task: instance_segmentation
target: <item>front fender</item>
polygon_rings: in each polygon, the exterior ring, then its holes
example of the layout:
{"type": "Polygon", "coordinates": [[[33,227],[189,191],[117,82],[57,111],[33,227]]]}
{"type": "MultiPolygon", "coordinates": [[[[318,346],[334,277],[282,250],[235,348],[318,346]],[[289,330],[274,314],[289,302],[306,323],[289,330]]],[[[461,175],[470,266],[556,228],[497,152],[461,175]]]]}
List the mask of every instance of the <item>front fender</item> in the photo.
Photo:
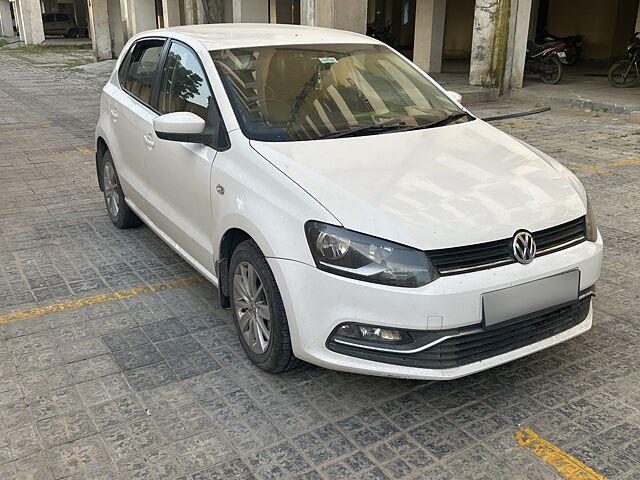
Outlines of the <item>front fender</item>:
{"type": "Polygon", "coordinates": [[[215,260],[219,260],[220,243],[225,233],[234,228],[242,230],[254,239],[266,257],[284,258],[314,265],[304,232],[304,225],[307,220],[316,220],[339,225],[339,221],[311,196],[251,148],[248,140],[237,130],[230,133],[232,149],[217,154],[211,173],[212,209],[214,218],[212,235],[214,240],[215,260]],[[218,186],[222,187],[224,193],[220,194],[218,186]]]}

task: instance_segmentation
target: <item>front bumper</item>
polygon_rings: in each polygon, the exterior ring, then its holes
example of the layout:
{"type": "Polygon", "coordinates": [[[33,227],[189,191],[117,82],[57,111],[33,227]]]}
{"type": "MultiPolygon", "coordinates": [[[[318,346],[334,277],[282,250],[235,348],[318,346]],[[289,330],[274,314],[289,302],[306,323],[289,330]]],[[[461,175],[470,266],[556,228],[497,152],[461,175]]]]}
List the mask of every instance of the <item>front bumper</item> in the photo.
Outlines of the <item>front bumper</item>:
{"type": "Polygon", "coordinates": [[[482,295],[488,292],[539,279],[577,268],[580,272],[580,291],[593,285],[599,276],[602,262],[602,240],[600,235],[597,242],[585,242],[565,250],[536,259],[528,265],[513,264],[487,270],[440,278],[428,285],[414,289],[371,284],[326,273],[304,263],[274,258],[268,260],[279,286],[288,317],[294,353],[299,358],[314,364],[334,369],[367,374],[419,379],[453,379],[483,370],[527,355],[564,341],[588,330],[592,322],[591,306],[583,321],[550,337],[497,355],[457,367],[436,369],[394,364],[346,355],[326,348],[327,339],[336,326],[343,323],[357,323],[409,330],[443,330],[479,325],[482,321],[482,295]]]}

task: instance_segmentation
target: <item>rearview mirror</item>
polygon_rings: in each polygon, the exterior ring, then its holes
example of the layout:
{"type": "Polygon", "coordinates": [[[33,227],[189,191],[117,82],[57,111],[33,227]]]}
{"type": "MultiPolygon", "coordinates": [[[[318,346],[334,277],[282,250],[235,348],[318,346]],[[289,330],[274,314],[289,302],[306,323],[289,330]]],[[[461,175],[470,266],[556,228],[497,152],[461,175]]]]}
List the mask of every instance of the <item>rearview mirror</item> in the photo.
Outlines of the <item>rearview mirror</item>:
{"type": "Polygon", "coordinates": [[[167,140],[194,143],[207,143],[209,135],[205,135],[205,120],[193,113],[189,112],[175,112],[162,115],[155,118],[153,122],[155,132],[158,138],[167,140]]]}
{"type": "Polygon", "coordinates": [[[447,95],[453,100],[459,103],[463,102],[462,101],[462,95],[457,92],[453,91],[446,91],[447,95]]]}

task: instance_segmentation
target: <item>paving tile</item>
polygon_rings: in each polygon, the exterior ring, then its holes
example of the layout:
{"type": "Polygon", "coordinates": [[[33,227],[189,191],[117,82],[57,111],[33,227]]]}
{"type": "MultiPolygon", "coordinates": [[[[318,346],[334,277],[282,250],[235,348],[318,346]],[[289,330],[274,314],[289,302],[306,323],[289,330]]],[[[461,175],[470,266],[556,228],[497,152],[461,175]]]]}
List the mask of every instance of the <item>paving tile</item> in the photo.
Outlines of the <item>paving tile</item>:
{"type": "Polygon", "coordinates": [[[284,478],[303,473],[311,469],[310,465],[303,458],[290,444],[285,442],[259,451],[248,456],[247,462],[257,479],[278,478],[284,478]]]}
{"type": "Polygon", "coordinates": [[[136,480],[150,479],[155,480],[180,480],[185,473],[177,460],[168,447],[163,447],[158,449],[154,449],[140,455],[118,462],[118,467],[123,474],[128,478],[136,480]]]}
{"type": "Polygon", "coordinates": [[[126,371],[125,374],[129,383],[134,390],[138,391],[150,389],[171,383],[177,380],[177,377],[165,362],[159,362],[131,370],[126,371]]]}
{"type": "Polygon", "coordinates": [[[48,447],[70,442],[77,439],[90,436],[98,432],[97,431],[93,421],[86,411],[80,409],[79,411],[68,414],[51,417],[41,420],[36,423],[37,428],[44,445],[48,447]]]}
{"type": "Polygon", "coordinates": [[[174,442],[182,439],[187,438],[213,428],[214,424],[201,408],[196,405],[191,405],[175,410],[165,412],[153,418],[156,425],[161,434],[170,442],[174,442]]]}
{"type": "Polygon", "coordinates": [[[96,435],[81,439],[59,446],[49,449],[47,453],[53,473],[56,478],[60,478],[97,469],[110,465],[110,460],[108,456],[103,441],[96,435]]]}
{"type": "Polygon", "coordinates": [[[101,434],[105,442],[109,452],[114,461],[119,461],[129,457],[140,455],[141,452],[152,449],[156,449],[162,446],[164,442],[150,420],[145,418],[126,424],[122,424],[101,434]]]}
{"type": "Polygon", "coordinates": [[[235,450],[224,436],[221,431],[212,430],[172,443],[171,448],[184,468],[188,472],[192,472],[233,459],[237,454],[235,450]]]}

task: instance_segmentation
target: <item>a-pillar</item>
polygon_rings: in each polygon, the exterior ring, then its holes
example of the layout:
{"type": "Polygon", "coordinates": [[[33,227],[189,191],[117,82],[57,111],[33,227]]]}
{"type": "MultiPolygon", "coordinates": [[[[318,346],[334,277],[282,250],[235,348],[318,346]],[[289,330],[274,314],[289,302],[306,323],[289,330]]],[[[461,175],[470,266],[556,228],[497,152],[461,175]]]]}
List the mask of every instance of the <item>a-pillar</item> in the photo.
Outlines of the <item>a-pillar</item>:
{"type": "Polygon", "coordinates": [[[16,4],[19,8],[21,20],[20,25],[20,39],[27,44],[39,44],[43,43],[45,39],[40,2],[37,0],[21,0],[16,4]]]}
{"type": "Polygon", "coordinates": [[[269,23],[269,2],[262,0],[233,0],[232,6],[233,10],[233,23],[269,23]]]}
{"type": "Polygon", "coordinates": [[[168,27],[180,25],[180,3],[176,0],[162,0],[163,18],[163,27],[168,27]]]}
{"type": "Polygon", "coordinates": [[[352,0],[348,1],[340,0],[301,0],[301,24],[306,25],[311,25],[346,30],[364,34],[366,31],[367,9],[367,0],[352,0]]]}
{"type": "Polygon", "coordinates": [[[531,0],[476,0],[472,42],[469,82],[474,85],[499,89],[503,93],[513,87],[520,87],[522,83],[531,9],[531,0]]]}
{"type": "Polygon", "coordinates": [[[414,39],[413,62],[426,72],[437,73],[441,71],[446,9],[446,0],[416,0],[415,27],[414,39]]]}
{"type": "Polygon", "coordinates": [[[0,36],[8,37],[12,37],[14,36],[12,16],[11,15],[11,8],[8,0],[0,0],[0,36]]]}
{"type": "Polygon", "coordinates": [[[109,17],[108,4],[107,0],[88,0],[89,20],[89,25],[92,41],[94,54],[97,60],[112,59],[111,38],[109,23],[109,17]]]}

